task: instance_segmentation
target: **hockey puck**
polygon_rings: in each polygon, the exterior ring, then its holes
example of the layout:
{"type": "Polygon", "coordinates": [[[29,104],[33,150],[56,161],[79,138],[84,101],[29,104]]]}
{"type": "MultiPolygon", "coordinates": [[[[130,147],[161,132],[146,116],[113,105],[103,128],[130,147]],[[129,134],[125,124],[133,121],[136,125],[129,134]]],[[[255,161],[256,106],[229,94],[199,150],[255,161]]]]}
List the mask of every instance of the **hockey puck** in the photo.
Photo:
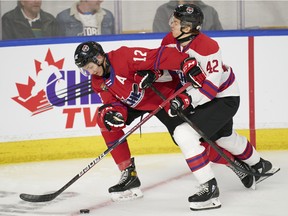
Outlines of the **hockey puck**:
{"type": "Polygon", "coordinates": [[[90,213],[90,210],[88,209],[81,209],[80,212],[82,214],[86,214],[90,213]]]}

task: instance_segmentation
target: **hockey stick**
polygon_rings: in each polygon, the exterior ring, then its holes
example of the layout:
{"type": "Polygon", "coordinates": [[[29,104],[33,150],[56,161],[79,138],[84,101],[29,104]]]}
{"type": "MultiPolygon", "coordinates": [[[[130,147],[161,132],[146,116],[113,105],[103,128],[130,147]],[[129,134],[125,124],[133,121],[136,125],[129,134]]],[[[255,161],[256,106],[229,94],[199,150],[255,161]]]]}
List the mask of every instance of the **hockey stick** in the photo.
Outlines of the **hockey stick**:
{"type": "Polygon", "coordinates": [[[151,112],[147,115],[137,124],[133,127],[125,134],[111,146],[107,149],[90,163],[78,174],[73,178],[70,181],[57,191],[53,193],[40,195],[25,194],[25,193],[20,194],[20,198],[25,201],[32,202],[45,202],[50,201],[54,199],[70,186],[86,173],[100,161],[109,153],[114,149],[120,144],[125,141],[127,137],[133,133],[135,131],[147,121],[157,113],[169,103],[171,99],[175,98],[178,94],[184,91],[190,84],[187,83],[187,84],[182,87],[172,95],[169,97],[158,106],[155,110],[151,112]]]}
{"type": "MultiPolygon", "coordinates": [[[[186,122],[203,138],[218,154],[222,157],[232,166],[239,171],[245,173],[249,175],[257,176],[261,177],[266,176],[271,176],[275,173],[267,173],[261,174],[263,173],[257,173],[250,171],[244,169],[233,162],[229,157],[224,154],[222,150],[218,147],[217,143],[211,140],[194,124],[181,110],[177,110],[177,114],[182,120],[186,122]]],[[[152,85],[151,84],[151,89],[164,101],[166,101],[167,100],[165,96],[157,89],[152,85]]]]}

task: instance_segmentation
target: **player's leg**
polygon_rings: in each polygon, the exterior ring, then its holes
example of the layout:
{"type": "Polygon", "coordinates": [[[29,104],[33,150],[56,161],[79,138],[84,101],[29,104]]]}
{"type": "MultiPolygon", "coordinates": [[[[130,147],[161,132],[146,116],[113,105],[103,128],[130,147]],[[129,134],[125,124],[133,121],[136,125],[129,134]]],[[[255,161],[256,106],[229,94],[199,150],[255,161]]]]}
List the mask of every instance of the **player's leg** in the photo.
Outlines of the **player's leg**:
{"type": "MultiPolygon", "coordinates": [[[[134,160],[131,156],[130,150],[127,141],[125,141],[116,147],[111,153],[113,159],[117,165],[121,173],[120,179],[118,183],[108,189],[109,192],[113,201],[117,201],[130,200],[140,198],[144,196],[140,188],[141,184],[137,174],[134,160]]],[[[112,130],[108,131],[103,124],[98,124],[101,129],[101,133],[104,139],[106,144],[108,147],[112,145],[124,135],[123,130],[112,130]]],[[[127,119],[126,124],[130,124],[133,120],[140,116],[146,113],[141,111],[136,111],[129,108],[128,111],[128,115],[127,119]]]]}
{"type": "MultiPolygon", "coordinates": [[[[111,195],[112,200],[115,201],[129,200],[139,198],[144,196],[140,188],[141,184],[137,174],[135,165],[134,160],[131,156],[130,150],[127,141],[125,141],[114,149],[111,153],[113,159],[117,165],[121,173],[121,176],[119,182],[108,189],[108,190],[111,195]]],[[[124,135],[124,133],[121,129],[121,131],[111,132],[107,131],[103,132],[102,130],[102,135],[108,147],[124,135]]]]}
{"type": "MultiPolygon", "coordinates": [[[[243,185],[247,188],[255,188],[255,181],[254,177],[238,170],[233,166],[227,162],[224,158],[206,142],[202,142],[201,145],[205,146],[210,161],[214,163],[226,165],[228,167],[234,172],[241,181],[243,185]]],[[[226,156],[238,166],[248,171],[251,171],[251,167],[249,165],[242,161],[238,159],[228,151],[220,147],[219,147],[226,156]]]]}
{"type": "MultiPolygon", "coordinates": [[[[240,171],[230,164],[228,162],[226,165],[236,174],[246,188],[250,188],[255,189],[255,177],[246,173],[240,171]]],[[[210,138],[217,143],[218,143],[219,138],[224,137],[228,137],[232,134],[233,130],[233,121],[231,118],[219,131],[210,138]]],[[[232,155],[233,158],[230,157],[230,158],[234,163],[235,164],[243,169],[244,169],[251,172],[252,170],[250,166],[239,158],[238,158],[226,149],[225,149],[218,145],[223,151],[231,155],[232,155]]],[[[233,140],[230,141],[233,142],[233,140]]]]}
{"type": "MultiPolygon", "coordinates": [[[[175,144],[179,146],[186,160],[188,166],[193,173],[200,184],[201,185],[199,191],[189,198],[190,206],[191,210],[201,210],[213,208],[217,208],[221,206],[221,204],[218,198],[219,194],[219,190],[217,186],[217,183],[214,177],[214,174],[210,166],[209,160],[204,147],[200,145],[200,137],[198,133],[194,131],[191,127],[180,118],[176,116],[177,117],[170,117],[166,111],[162,110],[155,115],[167,128],[175,144]]],[[[186,114],[190,111],[186,110],[186,114]]]]}
{"type": "MultiPolygon", "coordinates": [[[[238,108],[239,102],[239,98],[235,98],[221,99],[216,99],[206,104],[199,106],[195,109],[195,113],[189,117],[194,124],[196,123],[197,127],[204,132],[206,136],[210,138],[210,140],[215,141],[220,137],[232,134],[232,129],[233,123],[231,119],[236,112],[238,108]]],[[[222,164],[226,165],[234,171],[234,172],[239,178],[244,186],[249,188],[253,186],[254,178],[254,177],[245,173],[239,171],[232,166],[212,148],[211,148],[209,144],[205,142],[201,139],[203,145],[207,150],[207,154],[210,161],[215,163],[222,164]]],[[[234,157],[228,150],[222,149],[224,154],[228,157],[238,165],[244,169],[251,170],[251,169],[248,165],[234,157]]]]}
{"type": "Polygon", "coordinates": [[[178,126],[177,126],[174,132],[174,138],[176,142],[180,148],[185,158],[189,168],[193,173],[200,185],[199,191],[194,194],[188,198],[190,205],[190,210],[201,210],[208,209],[217,208],[221,207],[221,203],[219,199],[219,189],[213,172],[211,168],[210,162],[205,148],[200,143],[200,135],[192,128],[186,123],[184,123],[178,126]]]}
{"type": "MultiPolygon", "coordinates": [[[[226,97],[228,98],[215,99],[211,102],[204,106],[199,109],[197,115],[191,117],[192,119],[197,121],[197,118],[202,117],[204,120],[206,117],[206,121],[199,122],[198,118],[199,127],[211,140],[216,141],[219,146],[228,151],[236,158],[236,163],[250,169],[258,163],[255,170],[260,167],[266,166],[263,172],[278,171],[279,169],[273,167],[269,161],[263,160],[260,161],[260,156],[259,154],[247,139],[247,138],[236,133],[233,129],[233,122],[232,118],[236,113],[239,105],[240,97],[226,97]],[[206,122],[209,124],[207,125],[202,122],[206,122]]],[[[241,180],[245,187],[251,187],[256,186],[252,182],[252,178],[255,176],[247,175],[242,173],[245,178],[241,179],[241,173],[236,173],[241,180]]],[[[259,182],[260,178],[254,178],[259,182]]]]}
{"type": "MultiPolygon", "coordinates": [[[[240,135],[236,132],[234,130],[231,135],[227,137],[223,137],[218,140],[217,141],[218,145],[226,149],[234,155],[235,155],[235,157],[249,165],[254,170],[259,173],[274,173],[280,170],[279,169],[278,167],[274,167],[271,162],[262,158],[261,157],[252,144],[248,141],[246,137],[240,135]]],[[[267,178],[267,176],[263,177],[260,177],[256,176],[255,179],[256,183],[257,183],[267,178]]]]}

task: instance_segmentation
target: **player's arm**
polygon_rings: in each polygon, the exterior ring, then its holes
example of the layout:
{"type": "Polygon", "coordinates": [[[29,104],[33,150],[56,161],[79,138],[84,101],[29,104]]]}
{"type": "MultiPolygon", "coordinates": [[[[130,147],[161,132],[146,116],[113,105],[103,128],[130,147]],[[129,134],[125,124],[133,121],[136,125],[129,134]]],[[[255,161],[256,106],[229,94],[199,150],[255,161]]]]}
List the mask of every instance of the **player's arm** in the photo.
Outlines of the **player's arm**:
{"type": "Polygon", "coordinates": [[[108,91],[106,90],[107,91],[102,91],[99,95],[101,99],[103,104],[102,106],[98,108],[98,119],[97,121],[99,126],[101,130],[115,131],[122,130],[126,125],[125,123],[127,119],[127,107],[108,91]]]}
{"type": "Polygon", "coordinates": [[[174,117],[177,113],[177,110],[183,110],[187,108],[187,107],[191,105],[195,108],[196,106],[201,105],[212,100],[218,92],[219,86],[220,81],[223,74],[223,69],[221,65],[221,58],[218,58],[219,55],[216,52],[216,55],[212,55],[208,58],[202,59],[202,65],[206,66],[204,70],[199,62],[196,58],[192,57],[185,59],[181,65],[181,69],[183,73],[186,78],[186,80],[192,84],[193,88],[188,88],[187,93],[183,93],[177,96],[175,99],[171,100],[170,105],[169,115],[174,117]],[[218,66],[218,62],[220,62],[219,68],[218,66]]]}
{"type": "Polygon", "coordinates": [[[131,57],[131,66],[135,71],[134,80],[139,83],[140,88],[145,88],[149,87],[149,86],[163,75],[163,70],[179,70],[181,63],[184,59],[188,57],[188,54],[178,52],[176,49],[162,46],[161,48],[155,49],[135,48],[133,54],[135,55],[131,57]]]}
{"type": "Polygon", "coordinates": [[[181,63],[181,69],[183,73],[186,78],[187,82],[191,82],[192,86],[195,88],[201,88],[206,78],[206,73],[201,66],[197,60],[193,57],[190,57],[186,59],[181,63]]]}
{"type": "Polygon", "coordinates": [[[194,108],[198,106],[206,103],[214,99],[219,92],[228,85],[229,85],[230,81],[222,85],[223,79],[227,80],[222,67],[222,59],[219,51],[202,58],[201,57],[196,59],[191,58],[187,60],[187,62],[182,65],[182,70],[185,75],[188,82],[191,82],[194,88],[188,88],[187,91],[188,94],[191,95],[192,101],[191,103],[194,108]]]}
{"type": "Polygon", "coordinates": [[[123,129],[125,126],[125,122],[127,118],[127,107],[120,102],[113,94],[109,92],[105,85],[105,84],[102,79],[96,78],[92,76],[92,87],[94,91],[98,94],[102,101],[103,105],[97,109],[98,114],[97,117],[97,121],[99,126],[101,130],[115,131],[123,129]]]}
{"type": "Polygon", "coordinates": [[[188,54],[179,52],[176,50],[178,49],[162,46],[156,49],[150,49],[138,47],[128,48],[127,46],[126,48],[121,50],[122,54],[126,56],[125,59],[131,70],[131,71],[150,70],[179,70],[181,64],[188,56],[189,58],[188,54]]]}
{"type": "Polygon", "coordinates": [[[149,88],[152,84],[153,83],[157,80],[163,75],[163,71],[161,70],[140,70],[136,72],[134,76],[134,80],[138,83],[140,88],[143,89],[149,88]]]}

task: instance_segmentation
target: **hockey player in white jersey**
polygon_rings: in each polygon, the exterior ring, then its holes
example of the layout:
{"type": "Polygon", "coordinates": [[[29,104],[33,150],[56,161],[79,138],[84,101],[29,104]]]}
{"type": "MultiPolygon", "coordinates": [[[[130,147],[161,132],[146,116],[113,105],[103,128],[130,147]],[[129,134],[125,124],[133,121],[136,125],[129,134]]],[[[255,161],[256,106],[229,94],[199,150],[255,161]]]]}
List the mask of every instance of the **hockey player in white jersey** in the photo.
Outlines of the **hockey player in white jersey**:
{"type": "MultiPolygon", "coordinates": [[[[180,5],[175,9],[170,21],[171,31],[163,40],[162,44],[179,50],[179,52],[184,52],[188,53],[190,57],[184,61],[181,67],[182,71],[177,71],[184,82],[191,82],[193,87],[189,88],[186,93],[181,94],[171,101],[169,113],[173,116],[177,116],[177,110],[184,110],[189,106],[193,106],[194,110],[188,117],[210,140],[215,141],[221,147],[229,151],[237,158],[240,163],[242,161],[249,165],[255,172],[264,173],[275,172],[280,169],[274,168],[270,162],[261,158],[259,154],[246,138],[233,130],[233,117],[236,113],[238,109],[240,101],[240,96],[237,82],[234,74],[231,68],[223,64],[221,55],[221,51],[217,42],[200,31],[204,17],[200,8],[192,4],[180,5]]],[[[174,138],[183,152],[189,167],[200,184],[200,190],[189,198],[190,210],[201,210],[221,207],[221,203],[219,199],[219,189],[204,147],[200,145],[201,137],[197,131],[191,132],[191,127],[187,122],[177,126],[174,132],[174,138]]],[[[258,177],[255,177],[256,182],[262,179],[258,177]]]]}

